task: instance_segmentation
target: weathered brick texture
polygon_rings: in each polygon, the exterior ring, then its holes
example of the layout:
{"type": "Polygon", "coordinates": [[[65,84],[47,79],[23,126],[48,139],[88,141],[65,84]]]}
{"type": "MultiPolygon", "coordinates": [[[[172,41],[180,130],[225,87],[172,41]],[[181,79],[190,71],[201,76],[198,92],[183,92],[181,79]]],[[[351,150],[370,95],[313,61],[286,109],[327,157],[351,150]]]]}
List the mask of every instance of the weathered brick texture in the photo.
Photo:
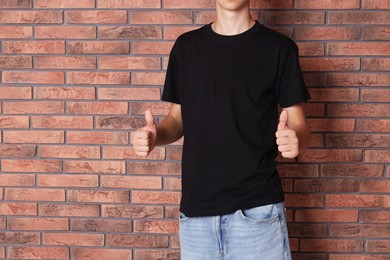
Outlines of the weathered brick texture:
{"type": "MultiPolygon", "coordinates": [[[[197,28],[215,19],[214,0],[0,0],[0,259],[127,259],[142,260],[180,258],[178,231],[178,208],[181,186],[180,175],[183,138],[168,146],[158,147],[146,158],[138,157],[130,148],[130,134],[145,124],[144,111],[149,108],[159,121],[168,112],[169,104],[160,100],[169,54],[175,39],[182,33],[197,28]]],[[[313,135],[312,145],[294,161],[278,156],[278,169],[286,195],[287,219],[294,260],[316,259],[321,260],[390,260],[390,41],[390,0],[251,0],[251,15],[267,26],[288,36],[298,43],[302,72],[312,97],[305,105],[308,123],[313,135]]]]}

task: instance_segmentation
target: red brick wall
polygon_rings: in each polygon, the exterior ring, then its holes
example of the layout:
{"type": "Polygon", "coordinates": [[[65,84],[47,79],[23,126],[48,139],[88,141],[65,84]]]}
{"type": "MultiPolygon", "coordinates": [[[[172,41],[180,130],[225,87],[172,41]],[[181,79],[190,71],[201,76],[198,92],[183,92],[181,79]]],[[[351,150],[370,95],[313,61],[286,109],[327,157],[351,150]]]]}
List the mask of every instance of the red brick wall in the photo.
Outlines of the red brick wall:
{"type": "MultiPolygon", "coordinates": [[[[157,147],[146,159],[135,156],[129,144],[130,132],[144,125],[144,111],[149,108],[160,121],[168,111],[169,103],[159,101],[169,52],[177,35],[212,21],[214,14],[214,0],[0,0],[0,171],[0,258],[26,259],[30,257],[57,259],[81,259],[88,256],[92,259],[179,259],[178,220],[178,204],[180,200],[180,164],[182,139],[171,145],[157,147]]],[[[312,98],[305,106],[314,140],[312,146],[295,161],[278,157],[278,167],[285,191],[291,246],[295,259],[345,260],[350,259],[384,260],[390,258],[390,136],[390,57],[390,2],[386,0],[277,0],[253,0],[252,15],[267,26],[288,35],[298,43],[302,70],[312,98]]]]}

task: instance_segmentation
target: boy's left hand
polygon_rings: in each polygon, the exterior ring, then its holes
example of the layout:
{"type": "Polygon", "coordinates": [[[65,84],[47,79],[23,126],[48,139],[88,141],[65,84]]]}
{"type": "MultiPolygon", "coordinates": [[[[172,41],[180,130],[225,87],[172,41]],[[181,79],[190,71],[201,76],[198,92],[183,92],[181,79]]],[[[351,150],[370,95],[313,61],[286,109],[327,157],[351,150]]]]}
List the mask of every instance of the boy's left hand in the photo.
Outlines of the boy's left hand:
{"type": "Polygon", "coordinates": [[[276,133],[275,132],[276,138],[276,144],[278,145],[278,149],[281,153],[281,155],[285,158],[294,158],[298,155],[299,147],[299,141],[296,134],[296,131],[292,129],[288,128],[287,123],[288,118],[288,114],[287,110],[282,110],[282,111],[279,118],[279,122],[276,133]]]}

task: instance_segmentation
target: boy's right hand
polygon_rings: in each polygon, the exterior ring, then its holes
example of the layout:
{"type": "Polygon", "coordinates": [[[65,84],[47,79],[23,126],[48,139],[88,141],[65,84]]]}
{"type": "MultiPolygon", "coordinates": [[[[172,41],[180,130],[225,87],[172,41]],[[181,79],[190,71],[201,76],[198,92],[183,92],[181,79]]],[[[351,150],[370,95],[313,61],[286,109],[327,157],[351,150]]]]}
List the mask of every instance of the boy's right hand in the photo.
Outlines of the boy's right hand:
{"type": "Polygon", "coordinates": [[[143,127],[136,130],[131,136],[131,143],[136,154],[140,156],[148,156],[150,152],[154,149],[156,143],[157,135],[157,125],[154,120],[153,116],[150,110],[146,110],[145,113],[146,126],[143,127]]]}

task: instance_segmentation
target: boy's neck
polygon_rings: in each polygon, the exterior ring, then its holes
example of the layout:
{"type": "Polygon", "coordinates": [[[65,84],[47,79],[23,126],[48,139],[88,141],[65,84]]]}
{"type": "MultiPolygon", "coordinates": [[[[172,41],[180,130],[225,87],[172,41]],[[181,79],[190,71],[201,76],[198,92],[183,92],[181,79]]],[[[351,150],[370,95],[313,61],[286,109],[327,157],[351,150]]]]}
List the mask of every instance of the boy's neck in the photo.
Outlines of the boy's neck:
{"type": "Polygon", "coordinates": [[[233,35],[241,33],[247,30],[253,26],[256,21],[251,17],[250,12],[249,5],[244,7],[239,10],[227,10],[217,5],[216,12],[217,14],[216,19],[211,26],[214,31],[219,34],[226,35],[233,35]]]}

